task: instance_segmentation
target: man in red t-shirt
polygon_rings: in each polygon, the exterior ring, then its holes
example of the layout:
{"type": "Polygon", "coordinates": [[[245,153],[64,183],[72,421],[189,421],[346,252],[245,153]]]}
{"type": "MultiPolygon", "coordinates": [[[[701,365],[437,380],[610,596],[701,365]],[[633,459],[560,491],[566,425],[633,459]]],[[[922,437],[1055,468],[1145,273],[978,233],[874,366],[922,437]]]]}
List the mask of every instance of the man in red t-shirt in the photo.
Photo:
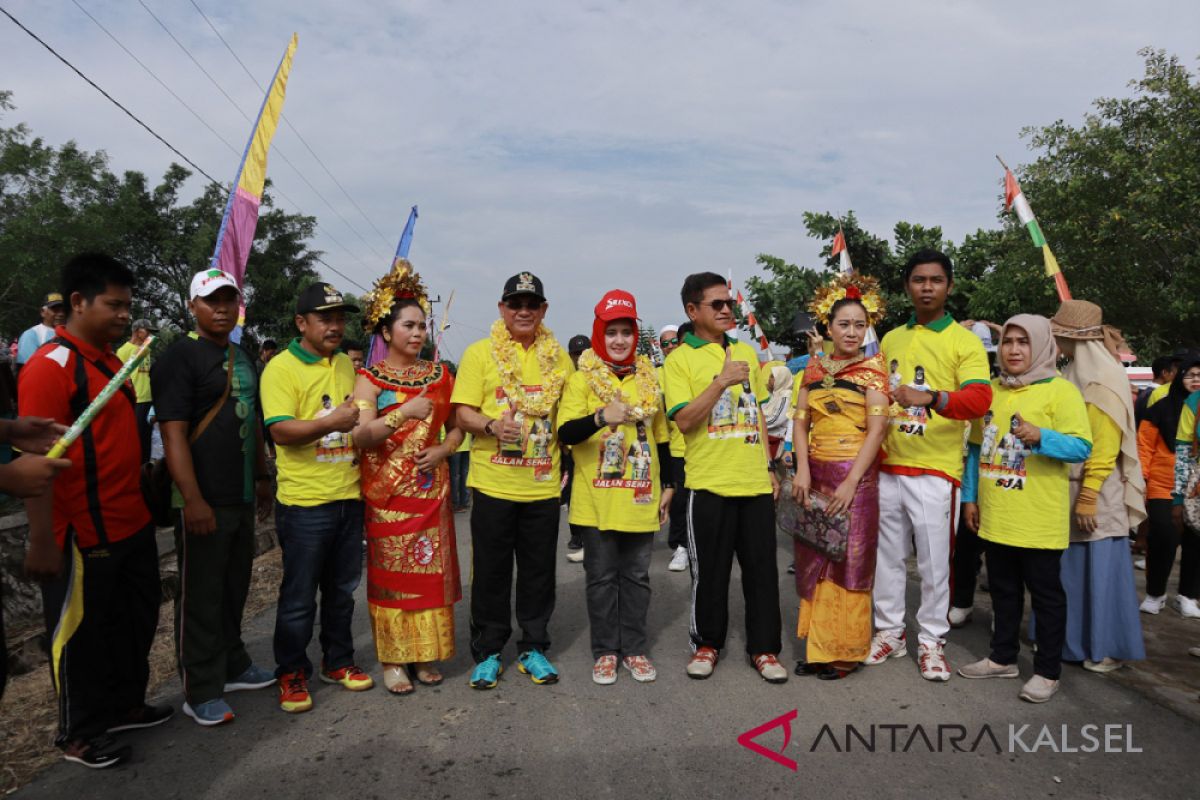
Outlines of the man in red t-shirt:
{"type": "MultiPolygon", "coordinates": [[[[140,490],[141,453],[135,413],[136,397],[127,381],[65,454],[71,463],[44,494],[25,500],[31,534],[25,571],[43,582],[43,604],[51,647],[52,675],[59,698],[59,725],[56,740],[66,759],[93,768],[110,767],[130,757],[130,747],[116,745],[107,734],[161,724],[171,717],[173,708],[146,705],[145,696],[149,675],[148,656],[157,625],[161,595],[154,527],[140,490]]],[[[74,258],[62,268],[62,294],[66,301],[68,315],[53,339],[40,347],[20,374],[19,413],[71,424],[123,366],[109,344],[124,337],[129,321],[134,277],[127,267],[105,254],[85,253],[74,258]]]]}

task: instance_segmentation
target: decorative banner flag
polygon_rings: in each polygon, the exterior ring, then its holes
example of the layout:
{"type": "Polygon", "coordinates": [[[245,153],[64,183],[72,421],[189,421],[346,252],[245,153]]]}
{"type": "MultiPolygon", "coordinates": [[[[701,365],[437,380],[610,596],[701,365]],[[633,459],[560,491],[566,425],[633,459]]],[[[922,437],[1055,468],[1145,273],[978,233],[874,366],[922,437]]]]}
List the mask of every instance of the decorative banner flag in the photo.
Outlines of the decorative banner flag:
{"type": "Polygon", "coordinates": [[[452,289],[442,313],[442,318],[438,327],[437,335],[434,343],[433,358],[435,362],[439,360],[439,353],[444,334],[449,325],[449,316],[455,292],[452,289]]]}
{"type": "MultiPolygon", "coordinates": [[[[839,269],[845,274],[853,274],[854,270],[847,247],[843,231],[840,226],[838,231],[834,238],[831,248],[831,256],[839,256],[839,269]]],[[[869,357],[878,354],[880,350],[880,341],[873,326],[869,326],[863,342],[864,354],[869,357]]]]}
{"type": "MultiPolygon", "coordinates": [[[[298,38],[293,34],[265,97],[242,159],[219,229],[210,266],[227,271],[237,281],[239,289],[243,288],[247,262],[253,243],[266,176],[268,151],[277,127],[284,102],[287,82],[298,38]]],[[[238,323],[230,338],[235,342],[240,341],[245,319],[244,293],[238,323]]]]}
{"type": "MultiPolygon", "coordinates": [[[[401,235],[391,267],[394,269],[396,259],[407,258],[409,253],[418,216],[418,208],[415,204],[410,210],[410,214],[401,235]]],[[[380,336],[372,334],[369,348],[366,357],[366,366],[371,366],[384,357],[386,353],[386,344],[380,336]]],[[[435,361],[437,346],[440,342],[440,335],[435,341],[435,361]]],[[[433,319],[429,321],[430,331],[433,327],[433,319]]]]}
{"type": "Polygon", "coordinates": [[[773,358],[770,348],[769,341],[763,332],[755,316],[752,308],[739,289],[736,295],[736,300],[741,310],[747,326],[758,341],[761,350],[766,351],[769,356],[773,358]]]}
{"type": "Polygon", "coordinates": [[[1009,168],[1001,161],[1005,169],[1005,211],[1013,209],[1022,225],[1028,230],[1034,245],[1042,250],[1046,275],[1054,280],[1060,301],[1070,300],[1071,296],[1065,279],[1026,198],[1017,180],[1009,168]]]}

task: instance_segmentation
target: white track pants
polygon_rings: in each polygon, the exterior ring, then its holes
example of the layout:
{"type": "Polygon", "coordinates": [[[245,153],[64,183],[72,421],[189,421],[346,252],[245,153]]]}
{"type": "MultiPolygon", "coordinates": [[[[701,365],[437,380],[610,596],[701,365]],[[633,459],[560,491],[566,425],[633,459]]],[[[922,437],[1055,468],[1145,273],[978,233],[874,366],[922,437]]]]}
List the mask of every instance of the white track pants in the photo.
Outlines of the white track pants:
{"type": "Polygon", "coordinates": [[[931,475],[907,476],[880,472],[879,478],[879,501],[880,511],[877,559],[873,597],[876,630],[899,634],[904,631],[906,575],[905,559],[915,553],[921,584],[921,602],[916,616],[919,629],[919,641],[924,644],[942,643],[949,629],[947,618],[949,612],[952,544],[958,510],[958,489],[947,479],[931,475]]]}

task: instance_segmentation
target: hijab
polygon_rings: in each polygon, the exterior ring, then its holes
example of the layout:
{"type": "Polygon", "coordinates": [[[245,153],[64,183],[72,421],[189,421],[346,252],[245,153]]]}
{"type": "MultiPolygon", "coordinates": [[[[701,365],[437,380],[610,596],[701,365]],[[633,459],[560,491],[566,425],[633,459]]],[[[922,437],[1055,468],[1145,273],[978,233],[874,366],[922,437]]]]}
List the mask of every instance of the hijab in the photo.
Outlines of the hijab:
{"type": "Polygon", "coordinates": [[[632,295],[622,290],[613,290],[606,293],[594,309],[595,316],[591,341],[593,352],[619,375],[629,374],[635,367],[639,334],[637,319],[636,301],[632,295]],[[619,361],[615,361],[608,353],[605,342],[605,331],[609,323],[620,319],[628,319],[632,325],[634,336],[634,343],[628,355],[619,361]]]}
{"type": "Polygon", "coordinates": [[[1003,358],[998,359],[1001,367],[999,379],[1002,384],[1011,388],[1026,386],[1056,376],[1056,349],[1052,333],[1050,320],[1040,315],[1028,314],[1018,314],[1006,321],[1001,332],[1001,349],[1005,337],[1010,327],[1019,327],[1027,333],[1030,344],[1030,365],[1026,371],[1018,375],[1010,375],[1003,370],[1003,358]]]}
{"type": "Polygon", "coordinates": [[[1168,393],[1147,410],[1145,418],[1158,428],[1160,436],[1170,451],[1174,451],[1177,429],[1182,410],[1189,393],[1184,386],[1183,379],[1188,370],[1200,365],[1200,357],[1193,353],[1181,362],[1177,373],[1171,384],[1168,393]]]}
{"type": "Polygon", "coordinates": [[[786,410],[791,398],[793,379],[792,373],[785,365],[772,367],[771,374],[774,378],[774,387],[767,402],[763,405],[763,417],[769,425],[782,413],[786,414],[786,410]]]}

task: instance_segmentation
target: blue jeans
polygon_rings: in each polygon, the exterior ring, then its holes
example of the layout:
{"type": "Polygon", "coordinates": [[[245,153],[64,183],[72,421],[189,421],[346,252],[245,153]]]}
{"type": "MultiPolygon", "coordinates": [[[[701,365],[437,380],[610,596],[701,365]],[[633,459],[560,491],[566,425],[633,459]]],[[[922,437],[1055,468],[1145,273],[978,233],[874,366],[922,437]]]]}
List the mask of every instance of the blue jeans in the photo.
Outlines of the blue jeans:
{"type": "Polygon", "coordinates": [[[291,506],[276,502],[276,528],[282,555],[283,568],[274,638],[274,654],[277,665],[276,676],[301,670],[311,677],[313,666],[306,652],[312,636],[317,607],[316,596],[319,587],[321,594],[321,627],[320,640],[325,670],[335,670],[354,664],[354,651],[351,625],[354,607],[353,594],[361,579],[364,508],[361,500],[340,500],[312,507],[291,506]]]}
{"type": "Polygon", "coordinates": [[[470,502],[470,491],[466,483],[468,475],[470,456],[469,450],[462,452],[456,452],[451,455],[449,460],[451,489],[451,503],[453,507],[459,508],[466,507],[470,502]]]}

